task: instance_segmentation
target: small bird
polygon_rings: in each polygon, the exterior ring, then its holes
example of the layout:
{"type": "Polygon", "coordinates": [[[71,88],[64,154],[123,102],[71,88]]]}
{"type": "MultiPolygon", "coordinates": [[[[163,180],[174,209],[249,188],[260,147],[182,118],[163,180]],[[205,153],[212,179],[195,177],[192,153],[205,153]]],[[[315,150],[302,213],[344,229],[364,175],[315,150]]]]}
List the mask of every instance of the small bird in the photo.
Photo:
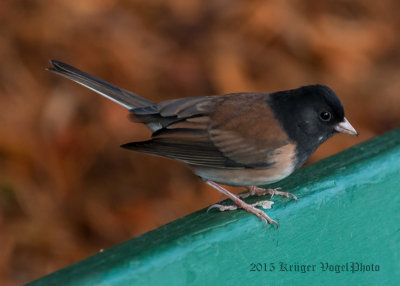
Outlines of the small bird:
{"type": "Polygon", "coordinates": [[[256,186],[277,182],[281,180],[303,165],[310,155],[325,141],[338,132],[354,135],[359,135],[346,118],[341,101],[329,87],[320,84],[304,86],[296,89],[267,93],[250,92],[236,93],[214,96],[203,96],[175,99],[156,103],[109,83],[69,65],[55,60],[51,60],[52,67],[48,70],[78,83],[115,102],[128,109],[132,121],[145,124],[152,132],[151,140],[124,144],[121,147],[136,151],[173,159],[184,162],[205,182],[232,200],[236,205],[224,205],[216,204],[210,207],[223,211],[241,208],[257,216],[267,224],[275,224],[278,228],[278,223],[256,206],[267,208],[272,202],[263,200],[251,205],[241,199],[251,195],[279,195],[296,199],[295,195],[275,189],[265,189],[256,186]],[[237,195],[230,192],[219,184],[240,187],[247,187],[247,192],[237,195]]]}

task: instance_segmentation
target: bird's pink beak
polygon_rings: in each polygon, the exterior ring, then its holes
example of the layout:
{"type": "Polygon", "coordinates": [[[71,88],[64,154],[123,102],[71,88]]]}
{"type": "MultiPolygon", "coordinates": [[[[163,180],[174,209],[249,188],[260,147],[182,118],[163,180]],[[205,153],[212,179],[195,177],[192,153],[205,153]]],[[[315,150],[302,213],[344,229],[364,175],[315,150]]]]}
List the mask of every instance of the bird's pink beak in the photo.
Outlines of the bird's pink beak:
{"type": "Polygon", "coordinates": [[[355,129],[349,122],[345,117],[344,120],[341,122],[335,125],[334,128],[337,132],[346,133],[352,135],[356,135],[358,136],[359,134],[355,129]]]}

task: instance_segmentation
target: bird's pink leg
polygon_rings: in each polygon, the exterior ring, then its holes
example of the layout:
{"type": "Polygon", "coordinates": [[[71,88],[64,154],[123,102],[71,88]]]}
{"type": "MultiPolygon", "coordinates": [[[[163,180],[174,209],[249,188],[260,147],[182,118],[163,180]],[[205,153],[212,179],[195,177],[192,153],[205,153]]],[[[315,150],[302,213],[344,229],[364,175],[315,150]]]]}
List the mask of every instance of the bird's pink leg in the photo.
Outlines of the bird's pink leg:
{"type": "Polygon", "coordinates": [[[294,194],[287,192],[281,191],[280,192],[281,188],[270,189],[266,189],[255,186],[250,186],[246,188],[249,190],[238,195],[239,198],[246,198],[249,196],[253,195],[262,196],[267,194],[271,195],[271,198],[275,195],[283,196],[287,198],[293,197],[296,201],[297,203],[297,198],[294,194]]]}
{"type": "Polygon", "coordinates": [[[226,206],[218,204],[213,205],[208,208],[208,210],[213,208],[217,208],[221,211],[232,210],[239,208],[241,208],[255,215],[267,224],[274,224],[278,227],[278,223],[265,214],[262,210],[256,208],[256,206],[261,206],[264,208],[271,208],[273,202],[269,201],[264,201],[258,202],[254,204],[248,204],[221,186],[216,183],[212,181],[206,181],[206,183],[214,188],[233,201],[237,206],[226,206]]]}

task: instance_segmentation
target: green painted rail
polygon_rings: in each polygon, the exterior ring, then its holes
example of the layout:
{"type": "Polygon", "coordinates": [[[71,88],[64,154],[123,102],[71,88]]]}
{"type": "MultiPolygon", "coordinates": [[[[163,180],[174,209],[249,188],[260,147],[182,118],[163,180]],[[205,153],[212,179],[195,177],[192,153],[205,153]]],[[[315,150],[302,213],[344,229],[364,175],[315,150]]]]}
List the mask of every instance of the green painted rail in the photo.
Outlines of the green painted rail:
{"type": "Polygon", "coordinates": [[[272,227],[266,228],[258,218],[243,211],[227,212],[208,212],[202,210],[111,248],[35,281],[28,285],[245,285],[400,285],[400,128],[299,170],[293,175],[278,184],[286,190],[295,193],[299,199],[298,204],[291,200],[276,198],[274,207],[267,213],[280,222],[279,231],[272,227]]]}

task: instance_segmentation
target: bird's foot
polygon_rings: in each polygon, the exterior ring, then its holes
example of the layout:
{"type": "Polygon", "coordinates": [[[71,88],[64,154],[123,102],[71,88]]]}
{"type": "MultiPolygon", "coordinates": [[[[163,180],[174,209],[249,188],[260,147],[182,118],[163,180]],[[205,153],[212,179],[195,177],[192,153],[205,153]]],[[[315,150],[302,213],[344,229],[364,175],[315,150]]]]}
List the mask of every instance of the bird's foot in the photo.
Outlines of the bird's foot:
{"type": "Polygon", "coordinates": [[[274,224],[278,227],[278,223],[267,215],[261,210],[256,208],[258,206],[269,209],[272,207],[273,201],[260,201],[253,204],[248,204],[242,200],[236,195],[231,193],[223,187],[212,181],[206,181],[206,183],[216,189],[235,203],[235,205],[231,205],[225,206],[226,205],[217,204],[210,206],[207,211],[213,208],[217,208],[221,211],[234,210],[241,208],[257,216],[268,225],[269,224],[274,224]]]}
{"type": "Polygon", "coordinates": [[[210,206],[207,210],[207,212],[212,209],[216,208],[220,211],[227,211],[236,210],[240,208],[241,208],[257,216],[258,217],[268,225],[269,224],[274,224],[278,227],[279,227],[278,223],[274,220],[272,219],[261,210],[256,208],[260,206],[264,209],[271,209],[272,205],[275,202],[267,200],[263,200],[252,204],[248,204],[243,201],[240,202],[242,203],[237,203],[237,205],[229,205],[215,204],[210,206]]]}
{"type": "Polygon", "coordinates": [[[262,188],[255,186],[250,186],[246,188],[249,190],[238,195],[239,198],[246,198],[253,195],[261,196],[269,194],[272,198],[274,195],[283,196],[287,198],[293,197],[297,203],[297,198],[294,194],[287,192],[281,191],[280,192],[281,188],[268,189],[262,188]]]}

